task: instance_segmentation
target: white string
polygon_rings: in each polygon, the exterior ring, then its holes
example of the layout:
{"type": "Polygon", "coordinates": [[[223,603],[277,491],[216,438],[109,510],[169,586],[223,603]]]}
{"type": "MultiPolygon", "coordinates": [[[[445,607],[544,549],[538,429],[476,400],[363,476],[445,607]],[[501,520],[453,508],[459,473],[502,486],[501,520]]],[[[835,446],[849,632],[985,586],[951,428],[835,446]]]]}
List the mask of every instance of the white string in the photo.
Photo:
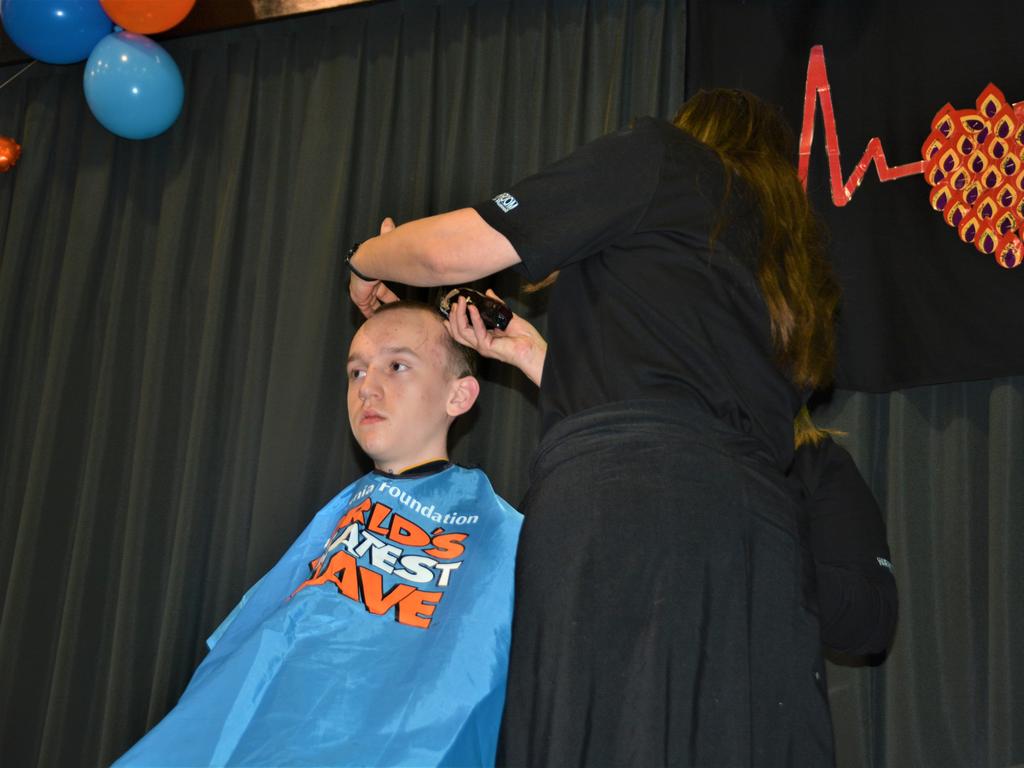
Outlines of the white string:
{"type": "Polygon", "coordinates": [[[37,63],[35,59],[25,66],[14,75],[9,78],[4,83],[0,84],[0,89],[2,89],[19,76],[34,64],[37,63]]]}

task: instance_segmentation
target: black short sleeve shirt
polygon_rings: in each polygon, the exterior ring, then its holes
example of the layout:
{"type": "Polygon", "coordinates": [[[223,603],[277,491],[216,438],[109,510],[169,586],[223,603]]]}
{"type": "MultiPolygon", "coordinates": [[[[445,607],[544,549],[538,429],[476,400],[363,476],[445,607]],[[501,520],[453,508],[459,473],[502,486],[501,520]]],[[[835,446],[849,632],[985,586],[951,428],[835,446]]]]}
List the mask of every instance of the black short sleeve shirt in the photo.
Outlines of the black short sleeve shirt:
{"type": "Polygon", "coordinates": [[[759,215],[748,190],[740,178],[730,175],[713,152],[685,132],[664,121],[644,117],[631,128],[601,138],[475,207],[485,221],[508,238],[522,260],[522,272],[532,282],[560,269],[549,306],[549,349],[542,380],[541,403],[545,429],[566,416],[608,402],[636,399],[693,399],[740,431],[759,437],[769,459],[785,469],[792,455],[792,418],[802,398],[774,364],[767,312],[753,269],[758,257],[759,215]]]}

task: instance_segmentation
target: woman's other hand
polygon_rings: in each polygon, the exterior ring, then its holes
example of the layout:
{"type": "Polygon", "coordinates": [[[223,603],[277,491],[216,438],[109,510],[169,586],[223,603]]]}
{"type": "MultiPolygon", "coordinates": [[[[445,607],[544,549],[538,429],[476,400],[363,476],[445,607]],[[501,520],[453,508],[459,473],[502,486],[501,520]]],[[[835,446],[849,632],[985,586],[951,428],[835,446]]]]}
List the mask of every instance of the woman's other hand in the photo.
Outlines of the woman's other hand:
{"type": "MultiPolygon", "coordinates": [[[[535,327],[519,315],[514,315],[505,330],[487,330],[477,308],[467,303],[465,297],[460,297],[452,307],[446,325],[450,334],[459,343],[472,348],[482,355],[517,367],[536,385],[540,386],[547,344],[535,327]]],[[[501,300],[492,290],[488,289],[485,295],[501,300]]]]}
{"type": "MultiPolygon", "coordinates": [[[[381,305],[400,300],[398,296],[381,280],[364,280],[351,271],[349,289],[351,299],[362,314],[367,318],[374,314],[381,305]]],[[[396,225],[391,217],[386,217],[382,222],[380,229],[380,235],[393,231],[396,225]]]]}

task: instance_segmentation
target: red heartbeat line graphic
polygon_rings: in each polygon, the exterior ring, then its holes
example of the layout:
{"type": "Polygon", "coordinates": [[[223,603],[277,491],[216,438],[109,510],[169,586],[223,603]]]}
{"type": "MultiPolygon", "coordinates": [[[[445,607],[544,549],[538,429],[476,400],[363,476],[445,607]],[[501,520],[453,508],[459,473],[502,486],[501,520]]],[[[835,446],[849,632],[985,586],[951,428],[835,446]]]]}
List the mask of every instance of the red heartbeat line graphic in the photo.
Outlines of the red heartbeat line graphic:
{"type": "MultiPolygon", "coordinates": [[[[870,165],[874,163],[880,181],[886,182],[924,172],[925,162],[920,161],[894,166],[889,165],[880,139],[876,136],[870,140],[862,156],[847,181],[843,184],[839,144],[829,82],[826,69],[823,46],[817,45],[811,48],[808,64],[802,127],[799,144],[798,176],[806,191],[810,155],[813,142],[816,106],[820,102],[825,132],[825,140],[833,204],[840,208],[849,203],[864,177],[870,165]]],[[[1024,102],[1018,102],[1012,106],[1019,115],[1024,111],[1024,102]]]]}
{"type": "Polygon", "coordinates": [[[838,207],[844,206],[852,199],[854,192],[861,183],[870,164],[874,162],[880,181],[886,182],[907,176],[924,173],[924,162],[920,161],[892,167],[888,163],[880,140],[877,136],[870,140],[864,153],[846,183],[843,183],[838,136],[822,45],[815,45],[811,50],[808,65],[802,127],[799,144],[798,176],[806,191],[811,150],[813,142],[816,105],[820,101],[825,132],[825,139],[833,203],[838,207]]]}

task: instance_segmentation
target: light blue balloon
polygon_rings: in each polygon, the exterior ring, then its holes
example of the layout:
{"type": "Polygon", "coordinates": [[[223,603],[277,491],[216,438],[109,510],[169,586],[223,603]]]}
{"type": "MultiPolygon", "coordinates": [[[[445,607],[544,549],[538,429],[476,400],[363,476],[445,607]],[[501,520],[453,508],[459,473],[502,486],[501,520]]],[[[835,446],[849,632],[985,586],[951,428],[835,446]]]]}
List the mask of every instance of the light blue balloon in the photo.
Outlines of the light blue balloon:
{"type": "Polygon", "coordinates": [[[182,108],[184,93],[183,82],[177,66],[168,52],[146,36],[127,32],[117,32],[106,36],[95,46],[86,63],[83,83],[86,100],[93,114],[102,125],[117,136],[133,139],[146,139],[160,134],[173,124],[182,108]]]}
{"type": "Polygon", "coordinates": [[[99,40],[112,31],[113,24],[102,8],[98,0],[1,0],[0,13],[6,33],[22,51],[33,58],[52,64],[66,64],[84,60],[99,40]]]}

